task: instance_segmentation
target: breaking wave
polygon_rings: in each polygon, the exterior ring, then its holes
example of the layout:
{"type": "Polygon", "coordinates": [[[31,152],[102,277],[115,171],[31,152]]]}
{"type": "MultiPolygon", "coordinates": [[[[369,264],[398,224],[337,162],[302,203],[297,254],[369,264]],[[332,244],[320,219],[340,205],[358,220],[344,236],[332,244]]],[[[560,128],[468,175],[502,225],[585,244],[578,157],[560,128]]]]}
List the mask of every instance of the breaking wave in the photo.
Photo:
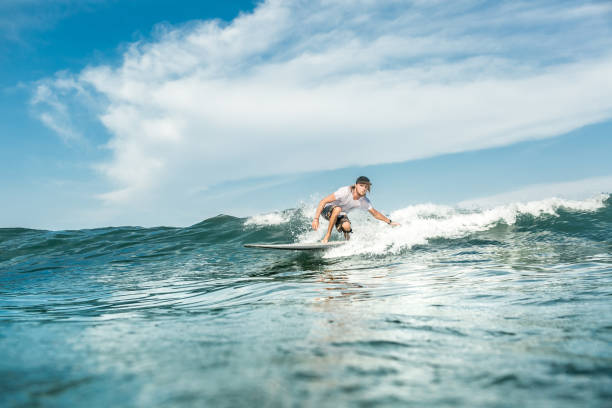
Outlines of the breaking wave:
{"type": "MultiPolygon", "coordinates": [[[[304,207],[245,218],[220,215],[186,228],[168,228],[119,227],[66,231],[46,231],[16,228],[0,229],[0,267],[20,271],[59,267],[57,259],[62,259],[62,265],[83,263],[124,263],[197,256],[205,249],[222,253],[243,250],[242,244],[258,242],[275,243],[298,242],[302,243],[315,242],[321,239],[327,226],[323,220],[319,231],[313,231],[310,226],[314,207],[304,207]]],[[[558,242],[574,239],[604,243],[612,241],[612,198],[607,194],[586,200],[575,201],[556,198],[522,203],[515,203],[489,208],[463,208],[431,204],[412,205],[390,212],[390,217],[402,226],[393,228],[374,219],[368,213],[355,211],[350,214],[354,232],[349,244],[328,250],[324,256],[330,258],[357,255],[398,255],[415,248],[435,250],[436,246],[461,246],[471,239],[497,242],[499,246],[511,241],[514,246],[526,245],[534,240],[558,242]]],[[[332,240],[340,240],[340,235],[334,231],[332,240]]]]}
{"type": "MultiPolygon", "coordinates": [[[[465,208],[431,204],[418,204],[392,211],[388,217],[400,223],[400,227],[392,228],[372,218],[367,213],[351,212],[354,233],[351,240],[347,245],[328,251],[327,256],[331,257],[361,254],[396,254],[418,245],[426,245],[441,239],[450,240],[464,238],[476,234],[494,230],[505,230],[509,235],[521,232],[546,232],[563,234],[569,232],[586,237],[605,234],[605,229],[602,224],[612,222],[610,195],[604,194],[585,200],[569,200],[556,198],[527,202],[519,202],[488,208],[465,208]]],[[[319,231],[310,231],[309,224],[314,208],[303,208],[253,217],[246,220],[245,225],[257,225],[263,228],[290,224],[294,241],[303,243],[314,242],[321,239],[328,224],[323,221],[319,231]]],[[[340,239],[339,234],[334,233],[332,239],[340,239]]]]}

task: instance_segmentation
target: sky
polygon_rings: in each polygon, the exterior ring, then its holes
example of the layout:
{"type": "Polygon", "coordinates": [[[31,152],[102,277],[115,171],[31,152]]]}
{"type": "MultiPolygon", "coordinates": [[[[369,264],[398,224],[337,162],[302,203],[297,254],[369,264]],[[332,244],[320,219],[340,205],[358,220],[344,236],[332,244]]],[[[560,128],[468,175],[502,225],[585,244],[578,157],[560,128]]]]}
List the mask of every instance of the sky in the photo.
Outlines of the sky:
{"type": "Polygon", "coordinates": [[[243,216],[309,205],[360,175],[368,175],[375,185],[371,196],[376,208],[389,211],[424,202],[476,205],[559,196],[576,198],[612,190],[612,60],[612,4],[608,1],[524,1],[279,0],[259,1],[65,0],[6,0],[0,3],[0,145],[1,227],[67,229],[125,225],[190,225],[220,213],[243,216]]]}

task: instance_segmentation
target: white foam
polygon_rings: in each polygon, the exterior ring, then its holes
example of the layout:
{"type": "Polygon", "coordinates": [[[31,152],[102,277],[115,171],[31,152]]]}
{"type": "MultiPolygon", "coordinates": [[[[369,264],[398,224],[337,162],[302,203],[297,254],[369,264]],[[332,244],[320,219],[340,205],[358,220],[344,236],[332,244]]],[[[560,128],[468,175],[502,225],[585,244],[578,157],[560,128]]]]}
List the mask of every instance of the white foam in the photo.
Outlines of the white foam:
{"type": "Polygon", "coordinates": [[[289,214],[276,212],[272,213],[255,215],[248,218],[244,225],[247,226],[264,226],[279,225],[288,222],[290,217],[289,214]]]}
{"type": "MultiPolygon", "coordinates": [[[[561,208],[578,211],[594,211],[604,206],[604,201],[609,197],[607,193],[585,200],[569,200],[557,198],[526,202],[518,202],[487,208],[479,208],[472,203],[471,208],[466,208],[427,204],[409,206],[392,212],[390,216],[393,220],[400,223],[400,227],[393,228],[372,218],[367,214],[351,213],[354,233],[347,245],[329,250],[325,256],[329,257],[348,256],[358,254],[374,254],[395,253],[419,244],[427,244],[430,238],[460,238],[475,232],[487,230],[501,222],[510,225],[515,224],[519,214],[529,214],[537,217],[544,215],[558,216],[557,211],[561,208]]],[[[309,232],[300,236],[300,241],[311,242],[315,238],[315,233],[309,232]]],[[[321,237],[328,226],[323,221],[317,234],[321,237]]]]}

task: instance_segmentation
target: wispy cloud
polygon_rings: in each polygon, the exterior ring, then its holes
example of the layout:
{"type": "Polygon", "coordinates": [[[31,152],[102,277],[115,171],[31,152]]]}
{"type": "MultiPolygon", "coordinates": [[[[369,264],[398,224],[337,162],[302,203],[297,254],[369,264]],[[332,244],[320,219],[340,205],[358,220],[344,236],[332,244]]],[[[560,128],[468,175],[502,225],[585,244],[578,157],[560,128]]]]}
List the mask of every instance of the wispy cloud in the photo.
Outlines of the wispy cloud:
{"type": "Polygon", "coordinates": [[[67,17],[80,11],[86,10],[96,5],[110,1],[108,0],[2,0],[0,3],[0,40],[24,43],[27,46],[22,37],[25,32],[36,31],[44,31],[54,27],[57,22],[67,17]]]}
{"type": "Polygon", "coordinates": [[[37,85],[33,96],[30,102],[34,114],[46,125],[58,134],[67,145],[86,145],[88,141],[75,123],[75,119],[78,115],[100,106],[92,98],[91,94],[85,89],[81,83],[66,72],[59,72],[53,78],[39,81],[37,85]]]}
{"type": "Polygon", "coordinates": [[[45,109],[41,117],[47,124],[66,123],[63,106],[76,106],[75,102],[54,105],[54,98],[92,95],[106,104],[96,115],[112,135],[107,145],[113,159],[96,166],[118,188],[99,196],[112,204],[176,193],[177,200],[182,200],[180,193],[231,179],[400,161],[507,144],[526,139],[554,136],[584,125],[612,117],[612,30],[609,23],[612,10],[607,2],[582,3],[550,1],[485,3],[477,1],[438,2],[404,1],[326,1],[270,0],[226,25],[218,21],[203,21],[179,27],[162,27],[153,40],[132,44],[119,66],[92,66],[75,75],[72,82],[51,79],[41,82],[37,94],[49,92],[46,98],[35,97],[34,104],[45,109]],[[66,92],[71,85],[77,92],[66,92]]]}
{"type": "Polygon", "coordinates": [[[554,197],[569,199],[582,199],[602,194],[609,195],[612,191],[612,175],[590,178],[566,182],[540,184],[536,184],[524,187],[520,189],[486,197],[477,198],[460,202],[458,205],[464,207],[488,207],[518,201],[524,202],[549,198],[554,197]]]}

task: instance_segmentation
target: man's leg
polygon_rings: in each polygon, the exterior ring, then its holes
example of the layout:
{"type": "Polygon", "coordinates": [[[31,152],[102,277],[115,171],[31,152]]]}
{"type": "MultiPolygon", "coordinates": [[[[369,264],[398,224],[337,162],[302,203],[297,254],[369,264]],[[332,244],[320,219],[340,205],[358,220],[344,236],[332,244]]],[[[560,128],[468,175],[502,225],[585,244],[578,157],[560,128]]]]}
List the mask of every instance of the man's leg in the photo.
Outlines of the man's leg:
{"type": "Polygon", "coordinates": [[[322,241],[323,243],[327,243],[331,235],[331,233],[335,225],[337,217],[341,211],[341,207],[335,207],[333,209],[329,219],[329,223],[327,232],[322,241]]]}
{"type": "Polygon", "coordinates": [[[341,224],[341,228],[342,227],[345,239],[348,240],[350,239],[351,225],[349,221],[345,221],[341,224]]]}

